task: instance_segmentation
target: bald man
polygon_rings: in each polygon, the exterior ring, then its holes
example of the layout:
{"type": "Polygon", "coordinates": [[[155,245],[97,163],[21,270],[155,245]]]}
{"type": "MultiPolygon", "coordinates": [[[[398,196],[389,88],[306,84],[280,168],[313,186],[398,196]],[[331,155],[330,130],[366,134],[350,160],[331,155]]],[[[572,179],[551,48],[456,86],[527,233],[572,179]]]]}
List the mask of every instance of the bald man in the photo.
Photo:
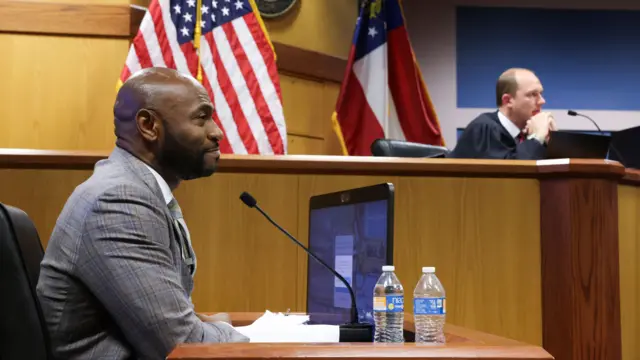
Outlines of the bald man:
{"type": "Polygon", "coordinates": [[[515,68],[506,71],[499,77],[496,87],[496,102],[498,111],[481,114],[468,125],[459,139],[456,146],[449,156],[455,158],[506,159],[537,160],[544,158],[550,130],[555,130],[555,121],[551,114],[540,111],[546,100],[542,97],[543,88],[539,79],[531,70],[515,68]]]}
{"type": "Polygon", "coordinates": [[[196,262],[188,229],[172,193],[181,181],[213,175],[220,155],[218,143],[222,137],[221,131],[212,120],[213,106],[204,88],[193,78],[165,68],[151,68],[135,74],[119,89],[114,107],[116,146],[108,159],[98,162],[91,177],[75,189],[62,210],[48,244],[42,264],[37,289],[55,357],[68,359],[106,358],[110,359],[165,358],[178,343],[217,342],[240,342],[249,340],[226,323],[195,313],[191,298],[196,262]]]}

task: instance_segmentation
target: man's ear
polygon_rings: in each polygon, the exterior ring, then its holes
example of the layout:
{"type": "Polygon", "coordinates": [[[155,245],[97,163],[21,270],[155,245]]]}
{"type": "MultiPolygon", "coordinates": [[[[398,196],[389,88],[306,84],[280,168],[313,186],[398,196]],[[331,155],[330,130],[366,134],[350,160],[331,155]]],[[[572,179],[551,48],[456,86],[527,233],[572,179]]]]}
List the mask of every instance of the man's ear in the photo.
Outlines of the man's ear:
{"type": "Polygon", "coordinates": [[[139,132],[144,139],[148,141],[156,141],[159,135],[158,122],[159,122],[154,112],[146,109],[140,109],[136,114],[136,125],[139,132]]]}
{"type": "Polygon", "coordinates": [[[509,104],[510,100],[511,102],[512,96],[510,94],[506,93],[504,94],[503,94],[501,98],[502,100],[502,104],[505,105],[509,104]]]}

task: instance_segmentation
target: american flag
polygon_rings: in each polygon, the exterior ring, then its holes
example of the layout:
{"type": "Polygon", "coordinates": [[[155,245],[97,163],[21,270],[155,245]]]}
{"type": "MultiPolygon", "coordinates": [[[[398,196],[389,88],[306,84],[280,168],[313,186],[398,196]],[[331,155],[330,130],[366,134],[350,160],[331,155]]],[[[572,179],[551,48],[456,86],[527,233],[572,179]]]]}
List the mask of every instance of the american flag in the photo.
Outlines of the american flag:
{"type": "Polygon", "coordinates": [[[125,65],[118,82],[119,86],[133,73],[146,67],[169,67],[198,78],[206,89],[215,107],[214,120],[224,133],[225,139],[220,144],[221,152],[239,154],[285,154],[287,144],[285,119],[283,114],[281,90],[275,60],[275,53],[253,0],[152,0],[129,50],[125,65]],[[196,30],[198,14],[200,17],[200,37],[196,30]]]}

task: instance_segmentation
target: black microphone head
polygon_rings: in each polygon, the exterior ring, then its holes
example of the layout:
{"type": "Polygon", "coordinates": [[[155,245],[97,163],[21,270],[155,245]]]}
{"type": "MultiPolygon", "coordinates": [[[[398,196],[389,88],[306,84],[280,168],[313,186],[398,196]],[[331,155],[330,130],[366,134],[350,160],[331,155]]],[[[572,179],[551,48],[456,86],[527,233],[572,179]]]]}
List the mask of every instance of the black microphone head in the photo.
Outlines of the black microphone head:
{"type": "Polygon", "coordinates": [[[579,114],[576,111],[572,110],[568,110],[567,114],[571,116],[575,116],[579,114]]]}
{"type": "Polygon", "coordinates": [[[257,204],[257,202],[255,198],[250,194],[246,192],[242,192],[242,193],[240,196],[240,198],[244,204],[251,208],[255,207],[257,204]]]}

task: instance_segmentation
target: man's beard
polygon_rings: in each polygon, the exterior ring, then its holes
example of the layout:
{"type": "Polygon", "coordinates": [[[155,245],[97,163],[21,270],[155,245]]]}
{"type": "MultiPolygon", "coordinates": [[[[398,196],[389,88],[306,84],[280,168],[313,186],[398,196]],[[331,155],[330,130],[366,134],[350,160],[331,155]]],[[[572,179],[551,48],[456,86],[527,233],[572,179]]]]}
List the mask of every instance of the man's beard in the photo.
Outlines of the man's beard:
{"type": "Polygon", "coordinates": [[[204,164],[205,151],[199,150],[193,150],[179,142],[171,132],[167,131],[165,134],[165,140],[161,151],[161,155],[159,161],[162,167],[172,171],[182,180],[189,180],[212,175],[216,168],[205,169],[204,164]]]}

